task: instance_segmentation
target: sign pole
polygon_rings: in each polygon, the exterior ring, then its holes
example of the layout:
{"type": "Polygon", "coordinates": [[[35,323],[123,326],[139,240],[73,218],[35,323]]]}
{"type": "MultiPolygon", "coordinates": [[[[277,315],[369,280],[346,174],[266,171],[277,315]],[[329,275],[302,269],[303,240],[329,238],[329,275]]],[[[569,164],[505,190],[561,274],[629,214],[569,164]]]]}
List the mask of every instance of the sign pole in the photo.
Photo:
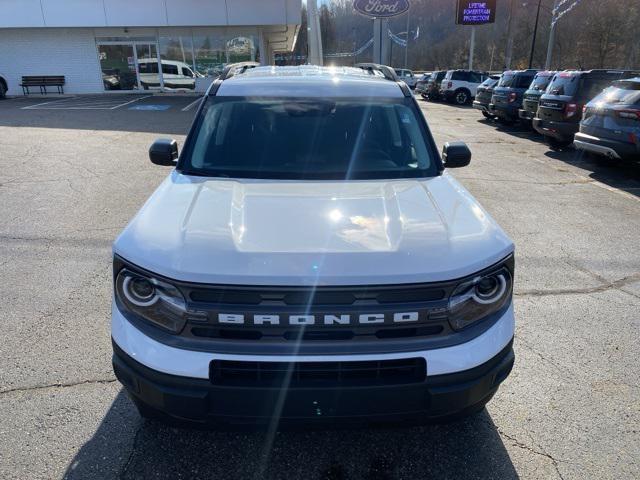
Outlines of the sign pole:
{"type": "Polygon", "coordinates": [[[474,55],[475,45],[475,41],[476,27],[472,25],[471,32],[470,46],[469,61],[469,70],[473,70],[474,55]]]}
{"type": "Polygon", "coordinates": [[[373,18],[373,37],[374,41],[373,46],[373,63],[380,64],[382,63],[382,24],[381,19],[377,18],[373,18]]]}

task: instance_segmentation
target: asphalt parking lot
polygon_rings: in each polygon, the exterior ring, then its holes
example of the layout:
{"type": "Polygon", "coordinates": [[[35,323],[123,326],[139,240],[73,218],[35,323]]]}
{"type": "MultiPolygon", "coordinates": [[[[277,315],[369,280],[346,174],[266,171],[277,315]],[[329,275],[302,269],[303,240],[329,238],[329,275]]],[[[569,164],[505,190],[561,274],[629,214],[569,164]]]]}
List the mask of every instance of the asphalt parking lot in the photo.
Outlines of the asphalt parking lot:
{"type": "Polygon", "coordinates": [[[487,122],[476,110],[420,101],[439,145],[449,140],[466,140],[473,152],[472,166],[452,172],[511,235],[517,246],[515,369],[485,412],[455,424],[405,428],[278,432],[274,437],[262,432],[185,430],[142,421],[114,378],[110,362],[111,242],[169,170],[149,163],[146,150],[157,136],[172,136],[182,143],[195,109],[195,96],[126,97],[106,95],[97,97],[19,98],[0,102],[0,296],[3,300],[0,351],[0,479],[101,478],[245,478],[366,479],[463,478],[530,479],[640,478],[640,167],[587,158],[572,150],[553,152],[536,136],[519,127],[503,127],[487,122]]]}

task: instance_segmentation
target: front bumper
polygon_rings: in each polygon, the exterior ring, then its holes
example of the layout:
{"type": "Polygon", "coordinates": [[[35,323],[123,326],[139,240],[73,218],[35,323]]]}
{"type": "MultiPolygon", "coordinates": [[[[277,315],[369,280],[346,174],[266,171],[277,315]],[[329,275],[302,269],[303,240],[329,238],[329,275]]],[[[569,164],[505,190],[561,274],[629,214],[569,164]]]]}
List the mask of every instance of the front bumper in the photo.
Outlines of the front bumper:
{"type": "Polygon", "coordinates": [[[575,135],[574,144],[578,149],[587,151],[615,159],[619,159],[640,160],[640,145],[636,145],[624,142],[592,136],[580,132],[575,135]]]}
{"type": "Polygon", "coordinates": [[[545,120],[535,117],[532,122],[534,129],[543,135],[551,137],[561,141],[573,139],[574,135],[579,131],[579,123],[563,122],[545,120]]]}
{"type": "Polygon", "coordinates": [[[524,109],[519,109],[518,112],[518,117],[522,120],[531,121],[535,118],[535,113],[531,111],[524,109]]]}
{"type": "Polygon", "coordinates": [[[117,377],[137,403],[150,407],[170,420],[200,424],[267,424],[276,419],[279,424],[299,423],[358,422],[410,421],[416,423],[439,419],[481,407],[491,398],[502,381],[509,375],[514,363],[514,354],[511,340],[498,354],[483,364],[470,370],[445,375],[427,376],[423,382],[406,384],[355,386],[288,387],[281,384],[253,387],[249,386],[217,385],[207,379],[198,379],[166,374],[148,368],[129,356],[114,342],[113,367],[117,377]]]}
{"type": "Polygon", "coordinates": [[[477,100],[474,100],[472,106],[473,104],[473,108],[481,111],[489,113],[488,106],[487,104],[482,103],[477,100]]]}
{"type": "Polygon", "coordinates": [[[513,364],[512,342],[515,328],[513,305],[509,307],[495,324],[481,335],[459,345],[422,351],[358,355],[235,355],[186,350],[168,346],[145,335],[128,321],[114,305],[112,312],[113,362],[116,375],[136,401],[178,420],[205,423],[268,423],[276,414],[283,422],[294,421],[313,422],[331,420],[379,421],[408,419],[416,421],[447,416],[468,410],[487,401],[510,372],[513,364]],[[211,381],[211,366],[213,361],[259,362],[359,362],[424,358],[427,373],[416,382],[388,385],[346,385],[312,388],[307,385],[295,388],[217,385],[211,381]]]}

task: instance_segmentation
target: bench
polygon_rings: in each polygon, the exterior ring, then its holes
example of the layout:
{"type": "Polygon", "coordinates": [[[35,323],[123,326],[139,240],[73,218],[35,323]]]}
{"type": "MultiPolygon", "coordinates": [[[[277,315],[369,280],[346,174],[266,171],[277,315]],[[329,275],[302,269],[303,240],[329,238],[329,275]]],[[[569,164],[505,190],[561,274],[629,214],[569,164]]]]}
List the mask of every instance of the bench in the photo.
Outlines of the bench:
{"type": "Polygon", "coordinates": [[[47,87],[56,87],[59,94],[64,94],[63,86],[65,85],[65,76],[22,76],[22,83],[19,85],[22,87],[24,96],[30,94],[29,87],[39,87],[41,94],[47,94],[47,87]]]}

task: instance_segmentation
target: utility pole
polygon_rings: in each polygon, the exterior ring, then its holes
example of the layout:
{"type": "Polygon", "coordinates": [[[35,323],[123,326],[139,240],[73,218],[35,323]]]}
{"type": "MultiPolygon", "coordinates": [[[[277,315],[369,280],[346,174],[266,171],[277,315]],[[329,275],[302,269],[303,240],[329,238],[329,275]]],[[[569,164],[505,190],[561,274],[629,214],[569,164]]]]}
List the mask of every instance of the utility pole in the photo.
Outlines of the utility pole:
{"type": "Polygon", "coordinates": [[[309,0],[307,3],[307,17],[308,39],[308,63],[312,65],[316,65],[323,66],[323,61],[322,42],[319,17],[317,7],[317,0],[309,0]]]}
{"type": "Polygon", "coordinates": [[[535,46],[537,35],[541,5],[542,0],[538,0],[538,4],[535,23],[532,41],[528,68],[531,69],[534,55],[535,46]]]}
{"type": "Polygon", "coordinates": [[[469,70],[473,70],[474,53],[475,47],[475,42],[476,26],[472,26],[471,31],[470,47],[469,60],[469,70]]]}
{"type": "Polygon", "coordinates": [[[545,70],[549,70],[551,67],[553,51],[555,39],[555,34],[557,25],[557,21],[558,7],[561,0],[555,0],[552,15],[549,37],[548,44],[545,66],[545,70]]]}
{"type": "Polygon", "coordinates": [[[508,17],[507,36],[507,45],[505,55],[505,69],[509,70],[511,66],[513,46],[513,31],[512,27],[514,7],[516,0],[511,0],[510,4],[508,17]]]}

